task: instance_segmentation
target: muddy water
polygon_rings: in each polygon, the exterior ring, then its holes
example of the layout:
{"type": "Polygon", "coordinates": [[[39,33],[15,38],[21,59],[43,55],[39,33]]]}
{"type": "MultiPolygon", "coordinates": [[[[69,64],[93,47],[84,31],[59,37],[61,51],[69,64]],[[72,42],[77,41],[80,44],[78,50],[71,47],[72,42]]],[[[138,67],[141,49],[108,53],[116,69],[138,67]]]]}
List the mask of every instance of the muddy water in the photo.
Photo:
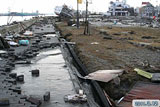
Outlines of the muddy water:
{"type": "Polygon", "coordinates": [[[84,107],[84,105],[80,104],[82,105],[74,104],[74,105],[67,103],[64,102],[64,95],[71,94],[75,94],[74,89],[67,69],[68,69],[65,64],[65,62],[61,53],[61,50],[58,48],[50,50],[43,52],[42,52],[35,58],[32,61],[33,64],[27,65],[16,65],[16,67],[14,71],[12,72],[16,72],[19,76],[19,74],[23,74],[25,77],[25,83],[23,84],[18,84],[22,87],[23,93],[23,94],[28,95],[35,95],[41,97],[39,98],[43,98],[43,96],[46,91],[50,91],[51,95],[51,98],[49,102],[43,102],[42,106],[40,107],[84,107]],[[40,75],[37,77],[33,77],[29,71],[35,69],[39,69],[40,71],[40,75]]]}

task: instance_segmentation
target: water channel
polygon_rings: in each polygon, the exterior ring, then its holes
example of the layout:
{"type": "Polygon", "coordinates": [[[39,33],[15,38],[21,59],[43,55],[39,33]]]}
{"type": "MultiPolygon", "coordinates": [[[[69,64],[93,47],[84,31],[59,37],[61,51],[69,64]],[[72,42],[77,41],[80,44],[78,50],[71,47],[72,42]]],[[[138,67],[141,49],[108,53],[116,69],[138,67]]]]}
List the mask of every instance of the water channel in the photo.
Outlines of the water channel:
{"type": "Polygon", "coordinates": [[[60,47],[56,47],[58,48],[46,50],[39,53],[36,57],[32,59],[32,64],[20,65],[16,65],[15,70],[12,72],[16,72],[18,75],[23,74],[25,78],[25,83],[23,84],[19,84],[21,87],[23,91],[22,94],[30,96],[29,95],[39,96],[37,97],[43,98],[43,96],[46,91],[50,91],[51,95],[51,98],[49,102],[44,102],[42,105],[42,107],[84,107],[84,105],[82,104],[75,104],[65,103],[63,98],[64,98],[65,95],[70,94],[75,94],[75,91],[71,80],[69,75],[68,70],[69,69],[66,65],[60,47]],[[40,71],[40,75],[37,77],[33,77],[30,71],[34,69],[39,69],[40,71]]]}

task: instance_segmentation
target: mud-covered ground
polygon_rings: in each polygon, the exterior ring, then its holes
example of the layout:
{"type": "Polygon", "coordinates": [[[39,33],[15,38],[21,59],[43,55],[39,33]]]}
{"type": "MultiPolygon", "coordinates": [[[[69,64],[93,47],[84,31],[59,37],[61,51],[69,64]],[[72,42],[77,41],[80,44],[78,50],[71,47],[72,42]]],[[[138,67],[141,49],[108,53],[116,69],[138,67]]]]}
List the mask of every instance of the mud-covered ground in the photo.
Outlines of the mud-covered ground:
{"type": "Polygon", "coordinates": [[[145,78],[140,76],[132,69],[136,68],[140,68],[146,70],[150,72],[159,72],[160,66],[159,67],[160,57],[159,51],[160,47],[160,30],[158,29],[147,28],[133,27],[122,27],[100,26],[92,25],[90,29],[91,33],[90,35],[83,35],[84,29],[82,25],[79,30],[75,27],[70,27],[65,23],[57,23],[57,26],[60,30],[63,37],[72,42],[76,42],[75,49],[80,59],[90,72],[94,72],[98,70],[122,69],[126,69],[125,70],[124,74],[120,76],[120,83],[118,84],[114,82],[116,81],[111,81],[108,83],[100,83],[102,87],[106,90],[107,94],[114,100],[118,100],[126,94],[132,87],[137,81],[149,81],[149,80],[145,78]]]}

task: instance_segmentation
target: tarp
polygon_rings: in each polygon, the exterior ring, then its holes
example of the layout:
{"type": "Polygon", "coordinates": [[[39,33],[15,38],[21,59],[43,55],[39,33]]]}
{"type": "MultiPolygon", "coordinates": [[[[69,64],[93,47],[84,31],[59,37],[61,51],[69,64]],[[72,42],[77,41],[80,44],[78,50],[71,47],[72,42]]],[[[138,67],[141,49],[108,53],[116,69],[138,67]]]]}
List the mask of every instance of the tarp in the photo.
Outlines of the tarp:
{"type": "Polygon", "coordinates": [[[21,45],[25,45],[25,46],[29,45],[29,40],[19,40],[19,44],[21,45]]]}

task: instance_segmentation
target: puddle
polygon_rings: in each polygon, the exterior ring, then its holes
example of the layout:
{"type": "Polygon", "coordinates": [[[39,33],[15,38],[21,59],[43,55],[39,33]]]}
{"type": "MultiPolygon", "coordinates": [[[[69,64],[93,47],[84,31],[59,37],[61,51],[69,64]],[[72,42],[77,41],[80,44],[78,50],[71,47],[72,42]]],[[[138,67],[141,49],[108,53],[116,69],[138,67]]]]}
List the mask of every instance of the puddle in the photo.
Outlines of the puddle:
{"type": "Polygon", "coordinates": [[[44,52],[41,52],[37,57],[32,60],[33,64],[29,65],[16,65],[15,70],[12,72],[16,72],[18,75],[23,74],[25,78],[25,83],[19,85],[21,86],[23,91],[22,94],[29,95],[37,95],[43,98],[43,96],[46,91],[50,91],[51,95],[51,98],[49,102],[44,102],[41,107],[86,107],[82,104],[78,104],[74,105],[69,103],[65,103],[64,100],[64,95],[71,94],[75,94],[72,82],[70,79],[70,77],[67,68],[63,67],[65,66],[65,62],[61,53],[61,51],[58,47],[58,49],[49,50],[44,52]],[[40,70],[40,74],[39,77],[32,77],[31,72],[28,72],[35,69],[39,69],[40,70]]]}

